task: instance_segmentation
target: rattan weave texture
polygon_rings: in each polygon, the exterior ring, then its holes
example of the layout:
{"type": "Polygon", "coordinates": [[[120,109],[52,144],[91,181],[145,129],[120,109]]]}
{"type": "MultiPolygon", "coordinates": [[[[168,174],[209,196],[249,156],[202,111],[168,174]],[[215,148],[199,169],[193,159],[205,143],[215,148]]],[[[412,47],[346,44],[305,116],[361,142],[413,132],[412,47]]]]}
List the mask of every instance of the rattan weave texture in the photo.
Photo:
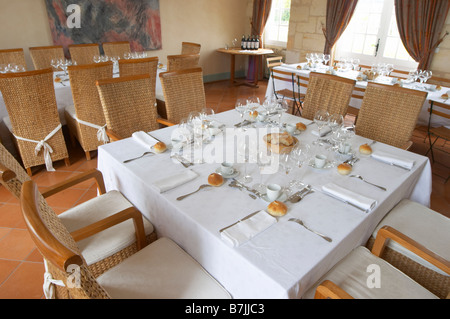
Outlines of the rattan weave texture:
{"type": "Polygon", "coordinates": [[[81,44],[69,45],[69,50],[72,62],[74,61],[79,65],[91,64],[94,63],[93,58],[96,55],[100,55],[100,50],[98,44],[93,43],[95,44],[81,44]]]}
{"type": "Polygon", "coordinates": [[[35,69],[37,70],[42,69],[53,68],[51,64],[52,59],[65,59],[64,50],[62,46],[48,46],[46,47],[35,47],[29,48],[30,53],[33,63],[35,69]]]}
{"type": "Polygon", "coordinates": [[[102,44],[102,47],[105,55],[109,57],[117,56],[121,59],[123,59],[125,54],[125,53],[129,53],[131,52],[130,43],[127,41],[120,41],[118,42],[106,42],[102,44]]]}
{"type": "Polygon", "coordinates": [[[12,63],[26,67],[26,62],[24,52],[24,50],[20,48],[21,49],[10,49],[0,50],[0,64],[4,64],[6,65],[12,63]]]}
{"type": "Polygon", "coordinates": [[[167,58],[167,71],[173,71],[187,69],[194,68],[199,66],[199,63],[200,55],[196,54],[188,54],[186,55],[168,55],[167,58]]]}

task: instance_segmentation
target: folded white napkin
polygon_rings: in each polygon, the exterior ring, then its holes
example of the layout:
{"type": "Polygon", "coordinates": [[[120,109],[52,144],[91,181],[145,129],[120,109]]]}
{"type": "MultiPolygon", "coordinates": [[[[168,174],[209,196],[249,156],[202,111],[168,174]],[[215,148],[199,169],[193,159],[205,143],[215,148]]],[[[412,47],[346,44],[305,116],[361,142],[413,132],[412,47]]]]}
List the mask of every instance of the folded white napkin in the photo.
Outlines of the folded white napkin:
{"type": "Polygon", "coordinates": [[[246,242],[255,236],[268,228],[277,222],[276,218],[270,216],[270,215],[263,210],[253,216],[230,227],[221,232],[221,238],[226,242],[232,246],[236,247],[246,242]]]}
{"type": "Polygon", "coordinates": [[[186,183],[198,177],[198,174],[194,172],[191,170],[184,170],[184,171],[177,173],[154,182],[153,185],[162,193],[172,189],[176,187],[186,183]]]}
{"type": "Polygon", "coordinates": [[[135,132],[132,134],[132,138],[143,146],[150,149],[155,145],[158,141],[146,133],[142,131],[137,131],[139,132],[135,132]]]}
{"type": "Polygon", "coordinates": [[[373,209],[376,204],[376,200],[372,199],[356,193],[345,188],[339,186],[333,183],[328,184],[323,186],[322,187],[323,192],[337,198],[350,203],[362,209],[367,211],[373,209]]]}
{"type": "MultiPolygon", "coordinates": [[[[328,126],[325,127],[320,130],[320,137],[322,137],[326,135],[331,132],[331,128],[328,126]]],[[[317,129],[318,130],[313,130],[311,133],[316,136],[319,136],[319,130],[317,129]]]]}
{"type": "Polygon", "coordinates": [[[381,151],[377,151],[371,154],[372,158],[386,163],[393,164],[403,167],[407,169],[411,169],[414,165],[414,161],[403,158],[381,151]]]}

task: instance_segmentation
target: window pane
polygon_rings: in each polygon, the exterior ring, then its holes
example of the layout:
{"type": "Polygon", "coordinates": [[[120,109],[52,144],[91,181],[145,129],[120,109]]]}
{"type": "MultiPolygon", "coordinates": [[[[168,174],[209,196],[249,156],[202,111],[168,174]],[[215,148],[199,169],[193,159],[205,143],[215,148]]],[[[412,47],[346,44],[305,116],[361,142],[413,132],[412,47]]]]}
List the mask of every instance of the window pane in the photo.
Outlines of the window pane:
{"type": "Polygon", "coordinates": [[[362,54],[364,45],[365,35],[361,34],[355,34],[354,37],[354,39],[352,47],[352,52],[355,53],[362,54]]]}
{"type": "Polygon", "coordinates": [[[364,43],[363,54],[368,55],[374,55],[375,51],[375,46],[377,43],[377,36],[369,35],[367,35],[364,43]]]}
{"type": "Polygon", "coordinates": [[[384,52],[383,57],[392,58],[396,58],[397,49],[398,45],[398,40],[397,38],[389,37],[386,39],[386,43],[384,52]]]}
{"type": "Polygon", "coordinates": [[[288,27],[284,26],[280,26],[279,31],[279,36],[278,41],[287,42],[288,36],[288,27]]]}
{"type": "Polygon", "coordinates": [[[372,34],[374,35],[378,34],[380,23],[381,15],[370,15],[368,19],[367,32],[368,34],[372,34]]]}

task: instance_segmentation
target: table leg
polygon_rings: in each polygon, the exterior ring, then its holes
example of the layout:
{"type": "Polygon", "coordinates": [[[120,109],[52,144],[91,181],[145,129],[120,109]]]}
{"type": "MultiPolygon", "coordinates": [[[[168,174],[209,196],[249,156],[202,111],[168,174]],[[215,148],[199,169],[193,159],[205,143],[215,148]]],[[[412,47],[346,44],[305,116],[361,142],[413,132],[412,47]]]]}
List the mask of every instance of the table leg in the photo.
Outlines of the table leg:
{"type": "Polygon", "coordinates": [[[233,54],[229,55],[231,56],[231,61],[230,65],[231,63],[230,76],[230,81],[231,85],[234,85],[235,79],[235,55],[233,54]]]}

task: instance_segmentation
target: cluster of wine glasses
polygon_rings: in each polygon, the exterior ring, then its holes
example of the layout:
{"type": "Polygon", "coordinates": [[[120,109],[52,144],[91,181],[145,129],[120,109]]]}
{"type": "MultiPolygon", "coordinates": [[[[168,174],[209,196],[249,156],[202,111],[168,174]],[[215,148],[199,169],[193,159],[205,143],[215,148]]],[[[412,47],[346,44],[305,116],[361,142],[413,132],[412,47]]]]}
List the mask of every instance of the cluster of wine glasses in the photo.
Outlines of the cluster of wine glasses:
{"type": "Polygon", "coordinates": [[[63,58],[61,59],[52,59],[51,62],[51,66],[56,70],[60,69],[63,70],[66,76],[68,75],[67,70],[68,66],[75,65],[77,65],[76,61],[73,61],[69,59],[63,58]]]}
{"type": "Polygon", "coordinates": [[[244,123],[244,117],[247,113],[249,116],[249,118],[252,122],[255,118],[251,115],[261,106],[259,98],[256,96],[250,96],[252,97],[245,98],[241,98],[237,99],[235,105],[235,109],[239,114],[241,118],[241,123],[244,123]]]}
{"type": "Polygon", "coordinates": [[[114,68],[118,68],[118,61],[121,59],[120,56],[116,56],[98,55],[94,55],[93,58],[93,62],[96,63],[108,62],[109,61],[113,62],[113,64],[114,68]]]}
{"type": "Polygon", "coordinates": [[[338,69],[339,70],[344,72],[347,71],[353,70],[357,71],[360,63],[360,59],[356,58],[341,58],[337,63],[336,65],[338,69]]]}
{"type": "Polygon", "coordinates": [[[126,52],[124,55],[124,59],[128,60],[131,59],[136,59],[147,58],[148,56],[147,52],[143,51],[144,52],[126,52]]]}
{"type": "Polygon", "coordinates": [[[25,72],[26,70],[26,69],[23,65],[19,65],[14,63],[11,63],[7,64],[0,64],[0,73],[12,73],[25,72]]]}
{"type": "Polygon", "coordinates": [[[390,76],[390,75],[394,70],[394,66],[393,64],[385,63],[380,63],[372,65],[371,70],[381,76],[390,76]]]}
{"type": "Polygon", "coordinates": [[[426,83],[432,76],[432,71],[430,70],[422,70],[418,69],[416,70],[412,70],[409,72],[407,81],[411,82],[415,82],[418,80],[420,81],[420,85],[416,84],[415,83],[414,88],[421,89],[425,89],[424,83],[426,83]]]}
{"type": "Polygon", "coordinates": [[[313,65],[313,67],[317,68],[323,65],[325,65],[326,66],[330,60],[330,54],[314,53],[307,53],[306,56],[307,63],[313,65]]]}
{"type": "Polygon", "coordinates": [[[204,143],[210,142],[216,133],[217,128],[212,125],[214,121],[212,117],[215,114],[213,110],[209,108],[205,108],[198,112],[190,112],[186,118],[181,120],[176,131],[176,136],[173,138],[182,144],[179,145],[185,146],[193,144],[196,148],[200,148],[204,143]]]}

